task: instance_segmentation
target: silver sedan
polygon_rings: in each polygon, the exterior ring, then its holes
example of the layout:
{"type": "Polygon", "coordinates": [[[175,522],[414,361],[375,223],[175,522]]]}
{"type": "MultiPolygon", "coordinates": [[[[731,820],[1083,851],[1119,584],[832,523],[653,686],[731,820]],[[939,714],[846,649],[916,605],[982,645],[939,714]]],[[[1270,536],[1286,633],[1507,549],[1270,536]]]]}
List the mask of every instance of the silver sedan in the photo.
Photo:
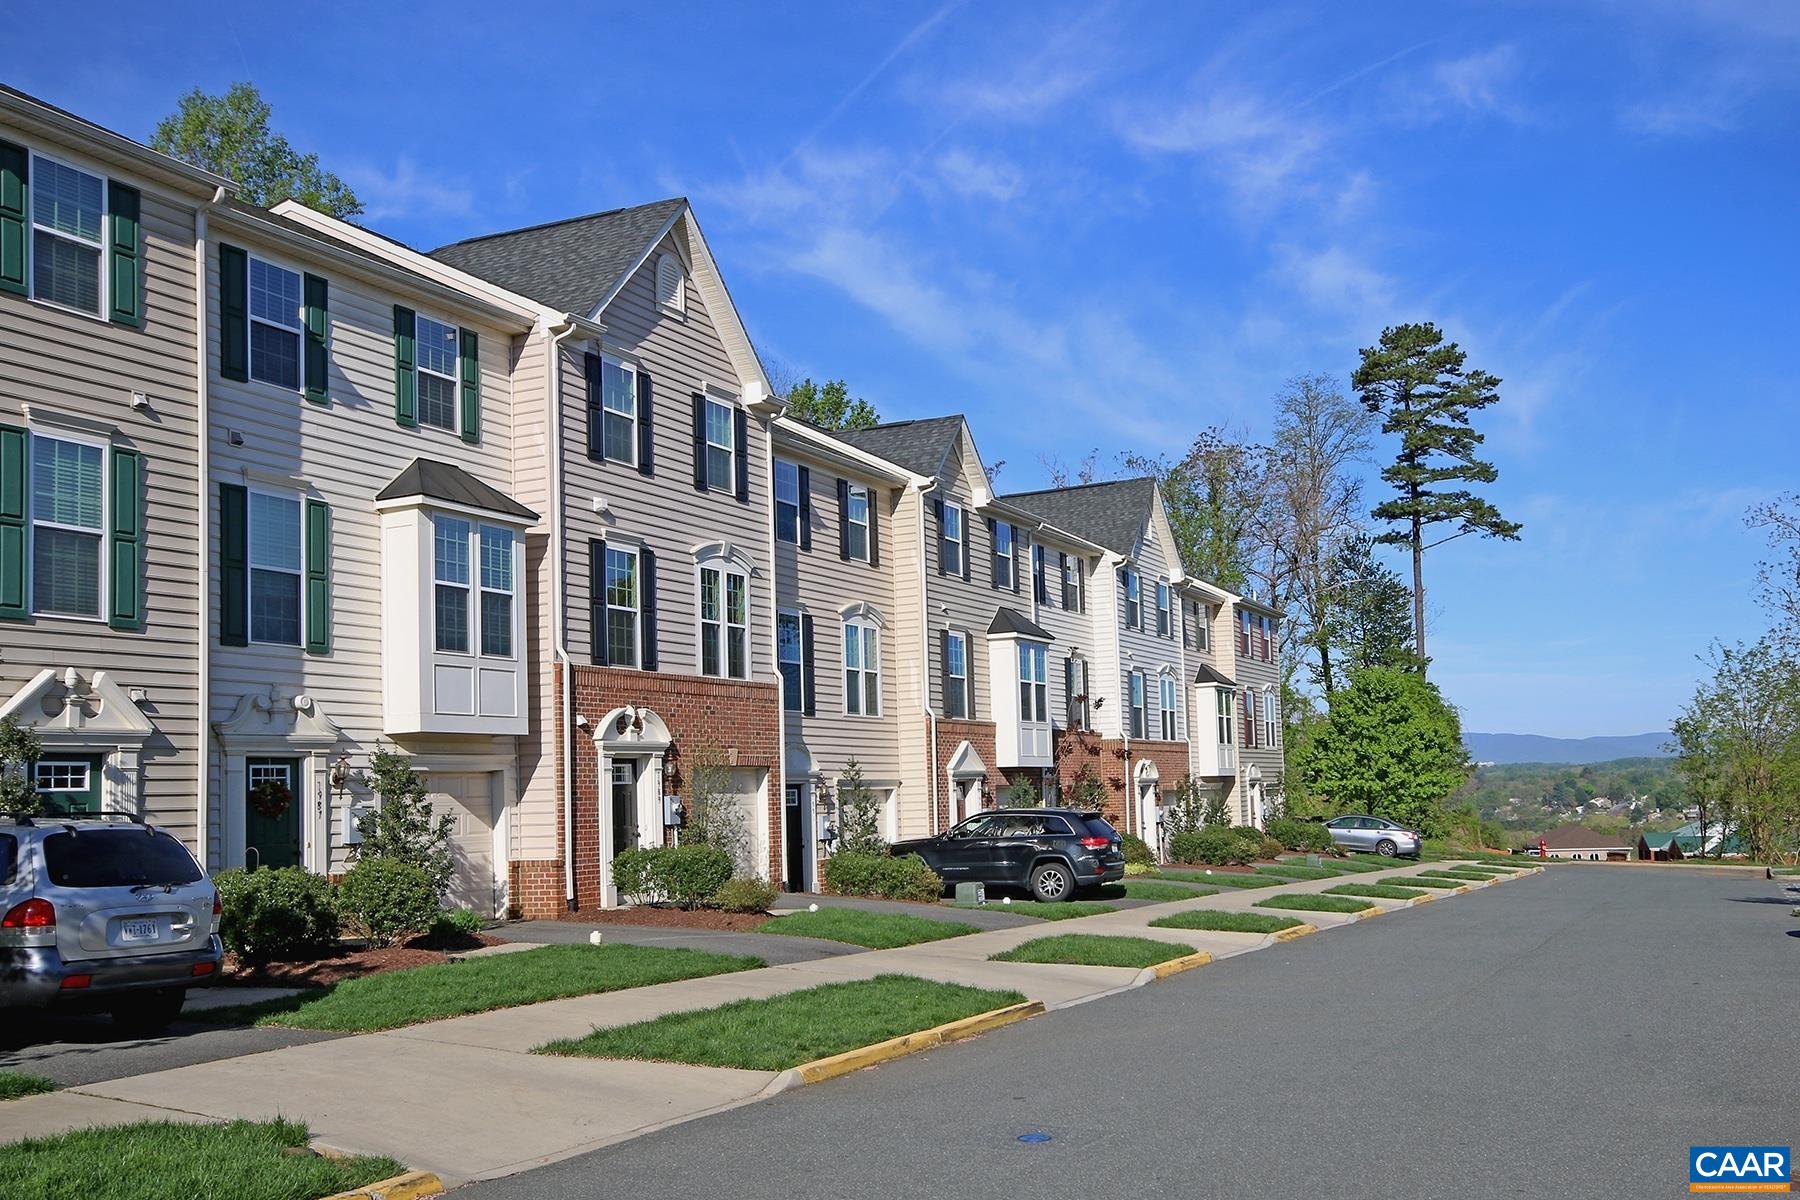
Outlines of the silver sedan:
{"type": "Polygon", "coordinates": [[[1420,833],[1379,817],[1364,815],[1345,815],[1324,822],[1334,844],[1347,849],[1374,853],[1384,857],[1400,856],[1418,857],[1423,839],[1420,833]]]}

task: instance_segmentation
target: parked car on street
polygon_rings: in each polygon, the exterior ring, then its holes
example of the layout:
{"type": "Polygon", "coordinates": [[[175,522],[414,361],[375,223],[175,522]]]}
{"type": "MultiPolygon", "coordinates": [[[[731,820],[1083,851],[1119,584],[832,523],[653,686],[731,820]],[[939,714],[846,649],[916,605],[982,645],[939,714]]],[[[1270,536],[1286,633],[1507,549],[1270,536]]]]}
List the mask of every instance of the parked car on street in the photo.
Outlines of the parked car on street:
{"type": "Polygon", "coordinates": [[[895,843],[889,850],[894,855],[918,854],[949,885],[965,882],[1026,889],[1039,901],[1069,900],[1077,891],[1123,880],[1125,862],[1120,834],[1097,812],[1062,808],[1004,808],[977,813],[938,836],[895,843]]]}
{"type": "Polygon", "coordinates": [[[218,981],[222,960],[218,893],[203,869],[179,840],[158,828],[120,819],[0,817],[0,1008],[77,1008],[109,1011],[116,1023],[135,1032],[154,1032],[176,1019],[189,987],[210,985],[218,981]]]}
{"type": "Polygon", "coordinates": [[[1422,844],[1422,834],[1383,818],[1365,815],[1344,815],[1325,822],[1334,844],[1347,849],[1370,852],[1386,857],[1399,856],[1418,857],[1422,844]]]}

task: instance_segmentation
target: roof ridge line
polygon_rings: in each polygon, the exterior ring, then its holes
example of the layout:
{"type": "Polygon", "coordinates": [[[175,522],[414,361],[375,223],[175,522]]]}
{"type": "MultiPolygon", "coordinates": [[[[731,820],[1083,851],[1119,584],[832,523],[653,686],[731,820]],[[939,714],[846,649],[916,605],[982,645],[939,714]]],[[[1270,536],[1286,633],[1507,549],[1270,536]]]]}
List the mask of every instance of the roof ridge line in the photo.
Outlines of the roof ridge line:
{"type": "Polygon", "coordinates": [[[623,205],[610,209],[575,215],[511,229],[475,235],[438,246],[431,253],[441,250],[476,242],[538,231],[572,223],[605,217],[673,202],[688,203],[685,196],[673,196],[637,204],[623,205]]]}

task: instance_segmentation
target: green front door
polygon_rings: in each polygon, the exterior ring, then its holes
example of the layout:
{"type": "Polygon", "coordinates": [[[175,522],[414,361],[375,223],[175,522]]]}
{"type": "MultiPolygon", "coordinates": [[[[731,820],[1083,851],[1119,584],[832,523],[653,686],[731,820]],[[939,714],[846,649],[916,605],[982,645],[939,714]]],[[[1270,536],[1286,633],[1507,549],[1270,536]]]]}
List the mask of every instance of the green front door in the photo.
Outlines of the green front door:
{"type": "Polygon", "coordinates": [[[249,758],[247,762],[245,806],[245,866],[252,868],[298,866],[301,860],[300,812],[303,800],[300,760],[296,758],[249,758]],[[265,784],[279,784],[286,789],[287,803],[277,811],[278,792],[273,787],[263,788],[265,784]]]}
{"type": "Polygon", "coordinates": [[[94,815],[101,812],[102,755],[58,754],[48,753],[33,765],[33,784],[45,812],[55,816],[94,815]]]}

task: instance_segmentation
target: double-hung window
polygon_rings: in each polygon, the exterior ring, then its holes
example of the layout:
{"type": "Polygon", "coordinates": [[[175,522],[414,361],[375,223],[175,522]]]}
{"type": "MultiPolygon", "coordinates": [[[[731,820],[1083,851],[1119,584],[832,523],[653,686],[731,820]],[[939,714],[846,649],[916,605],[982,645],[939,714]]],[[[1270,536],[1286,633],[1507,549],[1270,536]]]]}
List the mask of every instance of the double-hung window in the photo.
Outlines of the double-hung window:
{"type": "Polygon", "coordinates": [[[456,327],[419,314],[416,318],[417,419],[421,425],[453,432],[458,427],[457,376],[459,361],[459,333],[456,327]]]}
{"type": "Polygon", "coordinates": [[[1177,737],[1177,686],[1173,675],[1164,674],[1160,680],[1159,710],[1162,741],[1174,741],[1177,737]]]}
{"type": "Polygon", "coordinates": [[[1247,658],[1252,656],[1252,615],[1247,611],[1240,611],[1239,617],[1238,646],[1239,654],[1247,658]]]}
{"type": "Polygon", "coordinates": [[[1273,661],[1273,623],[1271,619],[1265,616],[1260,620],[1261,632],[1260,656],[1264,662],[1273,661]]]}
{"type": "Polygon", "coordinates": [[[1134,570],[1127,569],[1125,573],[1125,627],[1134,629],[1141,628],[1141,586],[1139,574],[1134,570]]]}
{"type": "Polygon", "coordinates": [[[105,450],[101,446],[34,434],[30,437],[32,506],[32,608],[36,613],[100,618],[104,575],[105,450]]]}
{"type": "Polygon", "coordinates": [[[38,299],[96,316],[102,315],[104,242],[103,235],[107,185],[105,179],[52,159],[33,154],[30,166],[32,243],[32,294],[38,299]]]}
{"type": "Polygon", "coordinates": [[[1034,600],[1038,605],[1049,606],[1051,602],[1046,579],[1046,552],[1042,543],[1033,543],[1031,556],[1034,600]]]}
{"type": "Polygon", "coordinates": [[[1156,585],[1157,632],[1159,636],[1166,638],[1173,636],[1170,587],[1166,581],[1159,580],[1156,585]]]}
{"type": "Polygon", "coordinates": [[[1259,729],[1259,693],[1254,689],[1246,688],[1244,693],[1245,697],[1245,740],[1247,745],[1254,748],[1262,744],[1258,741],[1259,729]]]}
{"type": "Polygon", "coordinates": [[[608,544],[605,550],[604,591],[606,626],[606,663],[614,666],[637,667],[639,662],[641,613],[639,581],[639,559],[636,549],[608,544]]]}
{"type": "Polygon", "coordinates": [[[736,410],[732,405],[709,396],[704,400],[705,412],[704,427],[705,439],[706,483],[709,488],[730,491],[735,490],[736,410]]]}
{"type": "Polygon", "coordinates": [[[484,656],[513,657],[513,625],[515,586],[515,557],[513,533],[507,529],[483,524],[479,529],[480,557],[480,588],[481,652],[484,656]]]}
{"type": "Polygon", "coordinates": [[[1061,580],[1062,606],[1065,610],[1073,612],[1080,610],[1081,567],[1080,558],[1064,556],[1062,560],[1061,580]]]}
{"type": "Polygon", "coordinates": [[[1277,745],[1278,717],[1273,688],[1265,688],[1263,696],[1263,745],[1274,749],[1277,745]]]}
{"type": "Polygon", "coordinates": [[[968,635],[962,632],[950,631],[945,636],[945,717],[953,719],[966,719],[970,716],[969,694],[968,635]]]}
{"type": "Polygon", "coordinates": [[[844,646],[845,712],[851,715],[880,716],[880,657],[879,628],[870,622],[854,619],[845,621],[843,628],[844,646]]]}
{"type": "Polygon", "coordinates": [[[1020,689],[1020,720],[1045,724],[1049,719],[1047,684],[1047,646],[1041,643],[1018,642],[1018,653],[1020,689]]]}
{"type": "Polygon", "coordinates": [[[1234,744],[1235,736],[1233,727],[1235,706],[1233,694],[1224,688],[1216,688],[1215,692],[1216,698],[1217,728],[1218,745],[1229,746],[1234,744]]]}
{"type": "Polygon", "coordinates": [[[1085,730],[1089,728],[1088,666],[1085,659],[1072,656],[1065,659],[1065,688],[1067,708],[1066,720],[1068,728],[1085,730]]]}
{"type": "Polygon", "coordinates": [[[1014,550],[1014,530],[1012,525],[1006,522],[996,522],[994,526],[994,542],[993,587],[1009,591],[1013,586],[1013,575],[1015,567],[1014,550]]]}
{"type": "Polygon", "coordinates": [[[799,469],[796,464],[777,459],[774,466],[774,488],[776,536],[779,541],[797,545],[800,540],[801,506],[799,484],[799,469]]]}
{"type": "Polygon", "coordinates": [[[303,332],[302,303],[302,279],[300,274],[252,255],[248,261],[249,378],[287,389],[300,390],[304,382],[301,347],[303,332]]]}
{"type": "Polygon", "coordinates": [[[737,679],[748,679],[748,577],[741,572],[716,566],[702,566],[699,573],[700,598],[701,671],[704,675],[737,679]]]}
{"type": "Polygon", "coordinates": [[[633,366],[603,354],[600,367],[600,386],[601,454],[604,459],[632,466],[636,465],[638,445],[637,375],[633,366]]]}
{"type": "Polygon", "coordinates": [[[303,541],[301,501],[296,497],[252,491],[248,499],[249,631],[251,642],[290,645],[302,645],[303,541]]]}
{"type": "Polygon", "coordinates": [[[514,621],[516,586],[515,539],[511,530],[489,525],[476,525],[465,519],[440,514],[433,517],[434,645],[438,652],[465,654],[478,651],[481,656],[509,658],[514,656],[514,621]]]}
{"type": "Polygon", "coordinates": [[[845,489],[848,556],[853,560],[866,562],[870,560],[870,491],[866,486],[850,482],[845,489]]]}
{"type": "Polygon", "coordinates": [[[1129,677],[1130,725],[1130,735],[1134,738],[1142,739],[1146,737],[1147,716],[1146,711],[1146,683],[1144,673],[1134,670],[1129,677]]]}
{"type": "Polygon", "coordinates": [[[952,575],[962,575],[964,547],[964,512],[960,506],[947,502],[942,505],[941,520],[942,573],[952,575]]]}
{"type": "Polygon", "coordinates": [[[461,518],[438,515],[433,517],[435,646],[438,652],[467,653],[471,652],[471,615],[472,567],[470,550],[472,529],[470,522],[461,518]]]}
{"type": "Polygon", "coordinates": [[[804,707],[804,665],[801,618],[799,613],[788,610],[780,610],[777,617],[777,654],[778,668],[782,683],[783,706],[786,711],[800,713],[804,707]]]}

